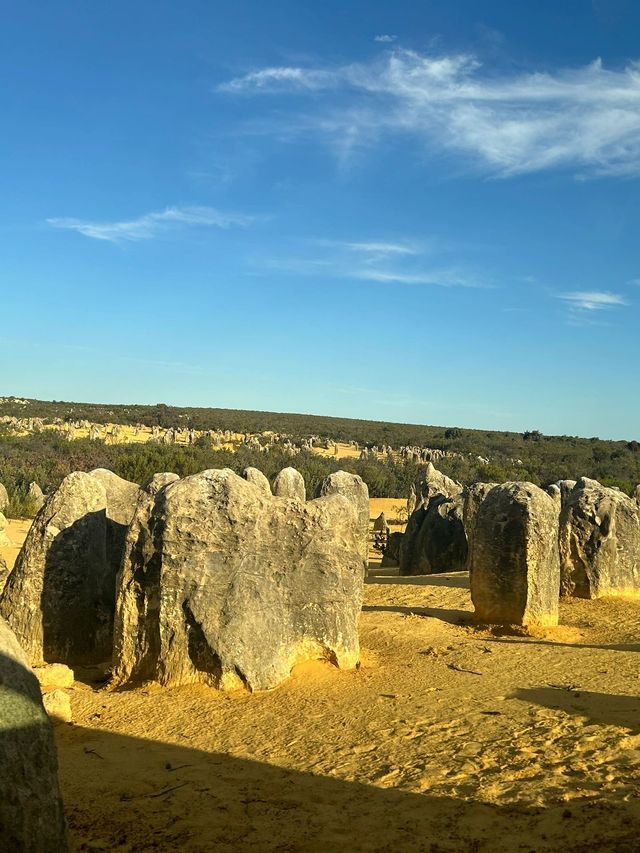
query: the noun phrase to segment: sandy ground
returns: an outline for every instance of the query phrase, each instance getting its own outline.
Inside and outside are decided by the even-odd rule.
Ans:
[[[406,579],[381,574],[368,580],[361,623],[362,666],[348,673],[320,663],[297,668],[288,682],[273,692],[224,694],[202,687],[107,692],[95,682],[96,672],[80,672],[71,696],[75,723],[57,728],[60,768],[72,850],[165,851],[453,851],[564,853],[638,851],[640,826],[640,743],[639,656],[640,601],[574,601],[562,604],[561,626],[532,637],[482,630],[473,626],[467,580],[463,573]]]

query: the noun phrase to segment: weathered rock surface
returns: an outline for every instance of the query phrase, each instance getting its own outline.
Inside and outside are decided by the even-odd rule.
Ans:
[[[262,489],[265,493],[270,494],[272,493],[269,481],[262,471],[254,467],[248,467],[244,469],[243,474],[244,479],[252,483]]]
[[[363,579],[358,523],[354,505],[340,494],[329,495],[307,503],[268,495],[262,489],[227,470],[209,471],[174,482],[159,491],[152,504],[139,508],[129,534],[123,574],[136,580],[138,594],[119,602],[116,624],[123,626],[114,657],[116,683],[154,679],[165,685],[201,682],[225,688],[245,685],[252,690],[273,688],[284,680],[298,660],[325,658],[342,667],[354,667],[360,658],[357,628],[362,599]]]
[[[478,482],[466,487],[463,492],[463,524],[467,541],[467,554],[466,569],[471,572],[473,563],[473,530],[478,509],[481,504],[491,490],[497,484]]]
[[[306,501],[306,489],[304,479],[300,473],[294,467],[288,467],[281,470],[276,477],[273,486],[273,495],[286,498],[295,498],[302,501]]]
[[[560,571],[558,545],[558,508],[552,497],[532,483],[511,483],[494,486],[477,508],[472,531],[473,551],[473,564],[470,576],[471,594],[477,618],[483,622],[535,626],[557,625],[558,619]]]
[[[148,594],[148,590],[159,590],[159,566],[154,557],[154,538],[149,528],[150,518],[157,496],[165,487],[179,480],[178,475],[166,472],[156,474],[141,487],[135,511],[126,535],[122,565],[116,579],[116,608],[114,617],[113,662],[138,659],[138,669],[153,672],[153,663],[147,664],[147,660],[156,659],[159,652],[157,632],[147,630],[148,624],[158,625],[160,600]]]
[[[321,484],[319,495],[321,497],[333,494],[341,494],[352,503],[356,511],[358,523],[360,550],[365,569],[368,565],[369,545],[369,494],[367,485],[360,476],[344,471],[339,471],[331,474]]]
[[[0,510],[0,546],[4,547],[9,546],[12,544],[7,532],[8,523],[6,518]]]
[[[88,473],[76,472],[66,477],[57,491],[51,495],[34,520],[0,599],[0,616],[6,619],[33,664],[46,662],[93,663],[108,658],[111,652],[115,585],[115,573],[107,558],[107,496],[103,485]]]
[[[454,498],[458,496],[462,493],[463,489],[462,485],[448,477],[434,467],[433,463],[429,462],[423,476],[416,481],[415,487],[417,498],[416,508],[421,503],[427,508],[431,498],[440,495],[450,498]]]
[[[74,682],[74,674],[73,670],[64,664],[55,663],[34,667],[33,671],[42,689],[47,692],[57,689],[66,689],[72,687]]]
[[[401,575],[418,575],[461,571],[465,570],[467,562],[467,542],[463,521],[463,502],[461,494],[452,499],[442,494],[434,494],[429,500],[428,505],[423,504],[415,511],[409,522],[401,543],[399,568]]]
[[[29,483],[28,494],[30,498],[31,498],[35,505],[38,510],[44,505],[45,500],[45,496],[42,490],[38,484],[34,482]]]
[[[72,713],[70,697],[63,689],[56,689],[43,694],[43,704],[46,712],[54,724],[68,723],[72,721]]]
[[[0,557],[0,596],[1,596],[7,581],[9,574],[9,570],[5,560],[1,555]]]
[[[120,477],[108,469],[96,469],[90,472],[90,476],[97,480],[105,488],[106,498],[106,554],[114,580],[110,605],[111,610],[115,611],[116,586],[115,579],[121,568],[124,553],[127,531],[135,512],[140,492],[139,486]]]
[[[401,532],[394,532],[389,535],[381,562],[381,568],[385,568],[396,567],[399,563],[401,543],[403,535]]]
[[[0,619],[0,849],[7,851],[28,851],[32,853],[65,853],[67,846],[63,809],[58,780],[57,759],[52,728],[44,709],[38,682],[30,669],[25,655],[7,624]]]
[[[620,595],[640,595],[640,508],[634,499],[615,489],[608,488],[593,480],[581,477],[569,495],[561,513],[559,538],[563,594],[584,598]]]
[[[9,503],[9,498],[7,490],[5,486],[0,482],[0,512],[4,512],[6,510]]]
[[[635,489],[634,496],[636,501],[640,506],[640,485],[637,485]]]

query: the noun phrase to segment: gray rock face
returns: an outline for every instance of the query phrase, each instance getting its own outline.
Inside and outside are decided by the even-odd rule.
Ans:
[[[394,532],[389,535],[387,543],[381,562],[381,568],[397,567],[400,556],[401,541],[404,534],[400,532]]]
[[[331,495],[306,503],[267,495],[262,489],[227,470],[209,471],[172,483],[159,491],[152,503],[138,509],[129,534],[124,574],[137,580],[139,594],[127,604],[119,600],[117,621],[123,632],[115,654],[115,683],[154,679],[165,685],[201,682],[227,689],[245,684],[250,690],[271,689],[286,679],[296,662],[311,658],[326,658],[341,667],[355,667],[359,657],[357,624],[362,601],[363,579],[357,517],[352,503],[341,495]]]
[[[564,506],[566,504],[571,493],[576,484],[575,480],[564,479],[566,480],[559,480],[556,484],[560,490],[561,498],[561,506]]]
[[[1,596],[7,581],[9,574],[9,570],[5,560],[0,555],[0,596]]]
[[[303,476],[294,468],[290,466],[281,470],[276,477],[273,486],[273,495],[286,498],[295,498],[302,501],[306,501],[306,489]]]
[[[34,482],[29,483],[28,494],[31,499],[32,499],[35,505],[38,510],[44,505],[45,499],[44,493],[38,484]]]
[[[0,512],[4,512],[9,504],[9,498],[7,490],[5,486],[0,482]]]
[[[473,564],[473,530],[478,509],[488,494],[497,484],[493,483],[483,483],[479,482],[466,487],[463,492],[463,524],[467,540],[467,556],[466,569],[471,572]]]
[[[32,853],[64,853],[67,849],[64,815],[58,780],[57,759],[52,728],[44,709],[38,683],[30,668],[25,655],[7,624],[0,619],[0,848],[7,851],[28,851]]]
[[[608,488],[593,480],[580,478],[563,507],[560,520],[560,551],[563,594],[584,598],[620,595],[638,595],[640,591],[640,509],[635,501],[617,490]]]
[[[110,565],[114,580],[112,595],[112,609],[115,610],[115,578],[121,567],[124,553],[126,535],[128,527],[134,515],[140,493],[140,489],[138,485],[125,480],[109,470],[105,469],[96,469],[90,472],[90,476],[97,480],[105,488],[106,498],[106,547],[107,559]]]
[[[511,483],[494,486],[478,507],[472,532],[473,550],[473,564],[470,576],[472,600],[479,620],[490,623],[546,626],[558,624],[560,573],[558,545],[558,508],[552,497],[532,483]]]
[[[149,594],[149,590],[159,591],[159,563],[154,557],[154,537],[149,527],[151,514],[157,497],[164,488],[180,479],[174,473],[160,473],[155,475],[141,487],[135,511],[126,535],[122,565],[116,579],[116,606],[114,618],[113,651],[113,662],[137,660],[136,668],[145,674],[143,678],[151,678],[154,672],[155,662],[159,653],[158,637],[155,628],[149,632],[146,627],[159,624],[159,598]]]
[[[361,556],[366,570],[368,565],[369,545],[369,494],[367,485],[360,476],[344,471],[338,471],[327,476],[321,485],[319,492],[320,497],[335,494],[341,494],[352,503],[356,511],[358,522],[360,549]]]
[[[7,530],[8,525],[7,520],[2,512],[0,510],[0,546],[5,547],[11,545],[11,542],[8,535]]]
[[[440,495],[450,498],[454,498],[458,496],[463,492],[463,486],[437,470],[430,461],[422,478],[416,481],[415,487],[417,496],[417,506],[421,503],[427,508],[431,498]]]
[[[562,504],[562,495],[560,487],[556,484],[550,484],[546,489],[547,494],[549,494],[557,505],[559,512]]]
[[[262,489],[267,494],[271,494],[271,486],[268,479],[262,471],[254,467],[248,467],[244,469],[243,474],[244,479],[252,483]]]
[[[113,615],[115,592],[115,573],[107,558],[107,496],[103,485],[88,473],[76,472],[66,477],[57,491],[51,495],[34,520],[0,599],[0,616],[6,619],[33,664],[56,662],[71,664],[94,663],[108,658],[111,652]]]
[[[400,575],[417,575],[452,572],[465,570],[467,561],[467,543],[463,521],[463,502],[461,494],[452,499],[437,493],[430,498],[428,505],[422,505],[414,512],[401,542],[400,559]]]

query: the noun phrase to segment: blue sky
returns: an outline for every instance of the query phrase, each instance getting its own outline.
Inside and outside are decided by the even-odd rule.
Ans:
[[[31,2],[3,4],[0,34],[0,316],[1,393],[56,399],[196,405],[307,412],[398,421],[621,438],[639,437],[640,401],[638,393],[640,273],[640,5],[629,0],[390,2],[343,0],[272,2]]]

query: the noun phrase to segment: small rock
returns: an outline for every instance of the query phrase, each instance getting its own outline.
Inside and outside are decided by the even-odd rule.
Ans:
[[[54,723],[67,723],[72,721],[72,713],[70,699],[68,695],[64,690],[57,689],[43,695],[43,703],[47,713]]]
[[[47,692],[58,689],[63,689],[72,687],[74,682],[74,671],[64,664],[54,663],[36,667],[33,671],[41,686]]]

